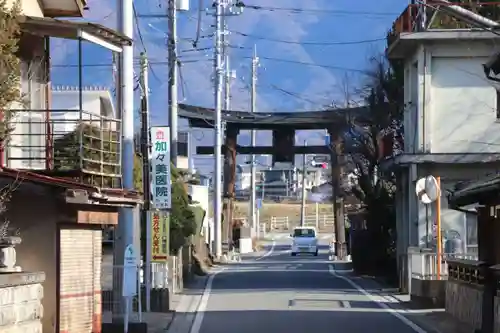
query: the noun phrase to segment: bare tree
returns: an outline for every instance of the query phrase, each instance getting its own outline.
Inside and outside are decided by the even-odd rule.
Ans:
[[[353,165],[353,172],[358,180],[350,190],[363,204],[366,209],[366,222],[367,230],[361,251],[366,254],[357,259],[353,248],[353,262],[361,258],[363,268],[375,273],[377,269],[385,273],[392,270],[395,265],[395,219],[394,200],[395,180],[394,175],[382,174],[379,168],[382,157],[381,138],[387,137],[392,138],[399,136],[403,130],[402,123],[404,106],[403,97],[403,86],[401,68],[394,64],[389,64],[384,57],[371,59],[372,70],[368,71],[366,84],[356,92],[356,96],[360,96],[368,109],[368,122],[361,125],[351,123],[344,150]],[[391,145],[397,140],[389,140]],[[365,247],[370,249],[368,256]]]
[[[350,144],[345,145],[346,152],[354,165],[354,173],[358,178],[358,185],[352,192],[362,201],[369,200],[369,197],[377,197],[380,191],[386,191],[391,189],[393,184],[386,184],[393,182],[393,178],[381,177],[379,166],[383,151],[380,146],[382,137],[400,137],[403,130],[402,123],[404,105],[403,98],[403,87],[401,74],[396,66],[392,66],[382,58],[371,58],[373,69],[367,72],[368,79],[366,84],[357,93],[363,98],[368,109],[369,123],[362,126],[352,123],[350,125]],[[399,140],[392,140],[398,146]]]

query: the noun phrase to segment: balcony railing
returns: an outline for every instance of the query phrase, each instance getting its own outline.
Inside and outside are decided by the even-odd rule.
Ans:
[[[475,28],[468,23],[452,16],[441,9],[446,6],[458,6],[497,22],[500,21],[500,2],[488,2],[456,0],[447,5],[440,2],[428,1],[424,5],[423,3],[415,4],[410,4],[396,20],[388,36],[388,43],[390,44],[399,38],[400,33],[419,32],[440,29],[464,29]]]
[[[102,116],[91,112],[76,110],[18,110],[12,123],[13,131],[5,150],[7,165],[13,168],[30,170],[62,177],[74,178],[87,184],[103,187],[121,187],[121,124],[118,119]]]

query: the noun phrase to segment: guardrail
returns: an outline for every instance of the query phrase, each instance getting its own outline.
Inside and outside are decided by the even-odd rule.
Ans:
[[[295,217],[291,218],[287,216],[279,217],[273,216],[269,221],[269,230],[288,230],[292,227],[300,224],[300,217]],[[304,224],[306,226],[316,227],[318,229],[323,228],[334,227],[334,215],[328,215],[324,214],[322,215],[310,215],[305,217]]]

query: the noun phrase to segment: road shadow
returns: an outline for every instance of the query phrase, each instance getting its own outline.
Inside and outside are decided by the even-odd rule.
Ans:
[[[250,310],[216,311],[205,311],[201,327],[198,333],[216,333],[227,332],[250,333],[278,333],[282,332],[293,333],[306,333],[310,332],[321,333],[341,332],[362,333],[369,331],[380,333],[414,333],[413,329],[383,309],[368,309],[333,307],[329,310],[323,309],[295,309],[295,305],[286,310]]]

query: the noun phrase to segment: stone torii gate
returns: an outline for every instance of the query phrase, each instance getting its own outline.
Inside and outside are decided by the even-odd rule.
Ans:
[[[238,111],[222,111],[222,121],[226,123],[225,142],[222,148],[222,154],[224,158],[224,177],[223,196],[225,221],[232,221],[233,204],[235,193],[236,169],[236,154],[273,155],[273,165],[277,162],[286,162],[294,164],[295,154],[323,154],[330,155],[331,159],[332,184],[334,193],[333,208],[335,216],[336,249],[338,257],[342,259],[347,255],[345,232],[343,195],[341,189],[341,180],[344,161],[342,153],[343,134],[349,122],[361,124],[368,122],[366,108],[362,107],[353,108],[302,112],[253,113]],[[179,104],[179,116],[188,120],[190,127],[214,129],[214,110],[209,108]],[[250,147],[237,145],[237,136],[241,130],[272,130],[273,147],[260,146]],[[295,134],[296,130],[327,130],[330,136],[330,146],[325,145],[317,146],[295,146]],[[197,147],[197,154],[214,155],[214,146],[207,147]],[[229,223],[224,223],[222,227],[222,235],[227,238],[230,234]]]

